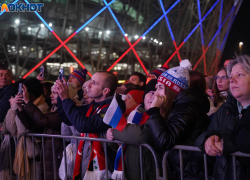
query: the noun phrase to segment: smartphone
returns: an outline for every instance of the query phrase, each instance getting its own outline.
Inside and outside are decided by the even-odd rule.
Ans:
[[[61,82],[63,77],[63,72],[64,72],[63,68],[60,68],[59,73],[59,78]]]
[[[23,93],[22,88],[23,84],[21,83],[19,83],[19,86],[18,91],[21,95]]]
[[[39,75],[42,71],[41,77],[44,77],[44,67],[40,67],[40,70]]]

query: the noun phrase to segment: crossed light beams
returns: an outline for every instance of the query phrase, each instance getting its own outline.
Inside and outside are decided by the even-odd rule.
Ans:
[[[112,65],[106,70],[109,71],[124,57],[136,44],[138,44],[139,41],[145,36],[146,36],[147,33],[161,20],[174,6],[180,2],[180,0],[178,0],[165,12],[164,13],[149,29],[139,38],[138,39],[131,47],[130,45],[130,48],[125,51],[122,55],[122,56],[119,57],[113,64],[114,65]]]
[[[200,29],[201,37],[202,47],[203,55],[202,54],[203,58],[204,63],[203,61],[204,67],[204,74],[207,75],[206,64],[206,60],[204,48],[204,40],[203,31],[201,19],[201,15],[200,4],[200,0],[197,0],[198,12],[200,25]]]
[[[219,44],[217,44],[217,53],[212,65],[211,66],[210,70],[209,71],[209,76],[211,72],[216,62],[216,65],[218,60],[219,54],[219,53],[223,51],[224,45],[230,30],[233,23],[239,10],[239,8],[240,8],[243,1],[244,0],[241,0],[234,15],[232,16],[230,21],[229,24],[226,34],[224,38],[220,47],[219,48]],[[215,69],[214,73],[215,75],[218,70],[218,66],[216,67],[215,68]],[[220,63],[221,58],[219,61]]]
[[[189,38],[195,31],[199,26],[201,22],[203,22],[210,13],[215,7],[218,3],[220,0],[217,0],[214,4],[204,16],[201,20],[202,21],[198,23],[188,35],[180,45],[178,46],[176,51],[172,54],[164,64],[165,65],[167,65],[169,62],[174,56],[177,52],[178,49],[179,52],[179,50],[185,43]]]
[[[92,17],[84,24],[70,36],[63,42],[62,41],[57,35],[49,26],[45,21],[39,14],[40,13],[35,12],[36,14],[42,21],[46,26],[59,41],[61,44],[46,57],[32,69],[25,75],[23,77],[24,79],[29,75],[42,64],[58,50],[59,50],[63,45],[66,49],[79,64],[84,68],[85,68],[81,62],[78,59],[72,52],[65,44],[79,32],[95,18],[109,6],[116,0],[113,0],[109,3],[98,12]],[[93,76],[88,71],[88,75],[91,77]],[[24,1],[27,3],[30,3],[26,0]]]
[[[130,48],[125,51],[122,56],[119,57],[114,63],[107,71],[110,71],[127,53],[132,49],[141,65],[145,68],[140,59],[138,55],[134,49],[134,47],[163,17],[165,17],[171,36],[175,46],[176,51],[173,53],[165,63],[166,65],[171,60],[176,53],[178,54],[179,59],[180,61],[179,51],[178,53],[179,50],[185,43],[198,27],[202,25],[202,22],[214,8],[220,0],[217,0],[214,4],[205,15],[202,19],[199,16],[199,22],[184,40],[177,48],[174,38],[169,22],[166,15],[180,0],[177,0],[168,10],[164,12],[164,10],[163,5],[161,0],[159,0],[162,7],[163,13],[163,14],[146,32],[132,45],[125,35],[125,34],[119,23],[115,17],[115,16],[109,7],[115,0],[112,0],[111,2],[107,4],[105,0],[105,2],[106,6],[104,7],[91,18],[75,32],[70,36],[63,42],[62,41],[56,34],[48,25],[40,15],[36,12],[35,12],[38,17],[39,17],[52,33],[59,41],[61,44],[46,57],[30,71],[22,78],[25,78],[43,63],[59,49],[63,46],[68,50],[68,51],[80,65],[84,68],[82,64],[77,58],[65,44],[81,30],[95,18],[102,12],[103,12],[107,7],[116,21],[117,25],[118,25],[130,46]],[[204,51],[202,56],[198,61],[195,68],[196,68],[201,59],[204,55],[216,36],[220,31],[225,22],[225,20],[222,26],[221,26],[212,39],[207,47]],[[17,0],[12,3],[14,4],[20,0]],[[6,11],[4,11],[0,13],[0,17],[4,12]],[[226,36],[225,37],[222,45],[224,44]],[[26,0],[25,0],[27,4],[29,2]],[[143,70],[147,73],[145,69]],[[199,0],[196,1],[199,3]],[[200,9],[199,12],[200,14]],[[203,35],[202,38],[203,40]]]
[[[208,73],[209,76],[212,70],[213,65],[214,67],[215,61],[217,64],[217,60],[220,53],[220,48],[219,50],[220,46],[219,48],[220,44],[220,34],[219,32],[217,39],[217,47],[216,56],[212,64]],[[223,0],[221,0],[220,12],[219,23],[220,26],[222,19],[223,3]]]
[[[125,36],[125,33],[119,22],[113,12],[109,6],[108,9],[116,22],[122,33],[124,37],[128,43],[131,48],[132,46],[132,50],[137,58],[142,67],[146,74],[147,76],[148,74],[148,73],[145,67],[137,53],[129,40],[127,36]],[[107,4],[106,0],[103,0],[106,5],[107,5]]]
[[[177,52],[178,58],[179,58],[179,62],[181,62],[181,58],[179,52],[177,48],[176,42],[171,28],[169,21],[166,14],[165,15],[165,19],[170,33],[174,46]],[[162,0],[159,0],[163,13],[165,13],[165,8],[164,8]]]
[[[233,6],[230,11],[227,15],[223,22],[219,27],[219,28],[209,43],[205,50],[203,54],[205,54],[211,45],[215,38],[218,34],[224,25],[230,14],[233,13],[235,6]],[[203,56],[204,55],[202,55],[197,62],[193,69],[194,71],[196,69],[201,60]]]

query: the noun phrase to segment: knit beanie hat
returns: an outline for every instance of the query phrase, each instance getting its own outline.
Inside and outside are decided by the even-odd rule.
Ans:
[[[167,65],[163,65],[163,66],[158,68],[154,70],[151,74],[154,74],[157,78],[165,71],[169,69],[169,66]]]
[[[22,83],[27,87],[27,91],[31,94],[35,96],[35,98],[36,98],[40,97],[43,93],[43,86],[40,81],[36,78],[31,78],[26,80]]]
[[[78,79],[82,86],[86,79],[87,70],[85,69],[81,69],[83,70],[76,70],[72,72],[69,76],[73,76]]]
[[[156,89],[157,79],[153,79],[151,80],[150,80],[146,86],[143,96],[143,100],[144,102],[145,95],[151,91],[156,91]]]
[[[190,70],[192,66],[189,60],[185,59],[180,62],[180,66],[175,67],[165,71],[165,72],[161,74],[157,80],[159,82],[163,83],[163,84],[177,93],[179,93],[179,92],[187,89],[188,88],[189,88],[190,83],[190,79],[189,70]]]
[[[138,90],[132,90],[130,91],[126,94],[130,94],[133,98],[137,104],[139,104],[143,101],[143,97],[144,91]]]

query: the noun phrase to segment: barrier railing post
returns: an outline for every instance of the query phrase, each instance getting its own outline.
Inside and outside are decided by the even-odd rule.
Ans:
[[[33,152],[33,178],[36,179],[35,176],[36,178],[36,169],[35,156],[35,149],[34,140],[34,136],[32,136]]]
[[[181,180],[183,180],[183,161],[182,154],[182,150],[179,150],[180,166]]]
[[[166,151],[163,157],[162,168],[163,166],[163,179],[166,180],[167,180],[167,173],[168,175],[167,170],[167,157],[170,151]]]
[[[108,177],[108,167],[107,158],[108,160],[107,153],[107,146],[106,142],[104,142],[104,146],[105,160],[106,174],[106,180],[110,179]]]
[[[159,174],[159,169],[158,162],[156,154],[154,150],[150,145],[146,144],[142,144],[139,146],[143,146],[148,148],[151,152],[154,158],[155,162],[155,168],[156,172],[155,170],[156,174],[156,180],[159,180],[160,175]]]
[[[10,135],[9,142],[9,147],[10,161],[10,176],[11,180],[12,180],[12,170],[13,172],[12,167],[12,154],[11,149],[12,151],[11,146],[11,137]]]
[[[143,163],[142,150],[142,146],[139,146],[140,158],[140,166],[141,176],[141,180],[145,179],[143,177]]]
[[[236,157],[234,156],[232,156],[233,160],[233,172],[234,180],[238,180],[235,178],[237,178],[236,173]]]
[[[64,159],[65,169],[65,180],[69,179],[68,178],[67,173],[67,162],[66,149],[65,142],[65,138],[63,138],[63,143],[64,153],[63,151],[64,155]]]
[[[125,170],[124,157],[124,149],[123,148],[124,144],[123,143],[121,149],[121,153],[122,157],[121,155],[122,159],[122,180],[125,180]]]
[[[206,154],[203,154],[204,158],[204,162],[205,176],[205,180],[208,180],[208,176],[207,163],[207,158]]]
[[[45,158],[44,145],[44,137],[42,137],[42,148],[43,154],[42,152],[43,156],[43,170],[44,176],[44,180],[46,180],[46,171],[45,162]]]
[[[25,180],[27,180],[27,168],[26,155],[27,154],[26,151],[26,136],[25,135],[23,136],[24,142],[23,141],[24,148],[23,146],[24,150],[24,160],[25,174]]]
[[[52,149],[53,153],[52,151],[53,159],[53,168],[54,180],[56,180],[56,167],[55,154],[54,140],[54,137],[52,137]]]

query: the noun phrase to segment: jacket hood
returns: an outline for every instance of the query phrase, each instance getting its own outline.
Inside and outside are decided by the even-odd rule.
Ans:
[[[204,110],[204,112],[208,113],[210,109],[210,102],[209,102],[207,94],[204,92],[198,87],[192,87],[180,92],[175,99],[173,105],[175,106],[176,104],[183,103],[193,103],[198,104],[199,107]]]

